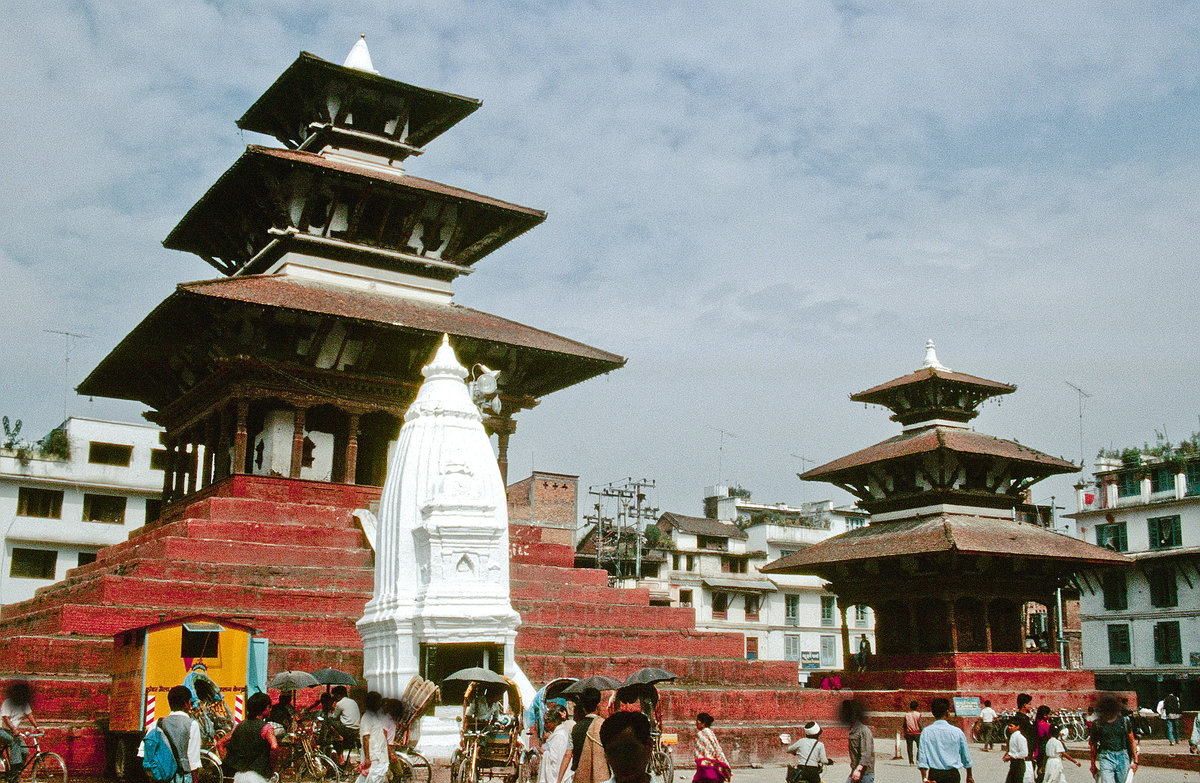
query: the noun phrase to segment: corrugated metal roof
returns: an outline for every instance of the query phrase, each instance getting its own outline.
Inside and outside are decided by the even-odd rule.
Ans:
[[[769,580],[749,578],[740,579],[731,577],[727,578],[705,577],[701,582],[707,587],[725,590],[747,592],[773,592],[776,588],[775,584]]]
[[[1120,554],[1038,526],[998,518],[961,514],[938,514],[906,520],[871,524],[825,540],[806,549],[788,555],[760,568],[763,573],[794,574],[816,574],[834,565],[883,558],[951,551],[963,553],[1038,558],[1092,565],[1119,565],[1131,563],[1130,559]]]

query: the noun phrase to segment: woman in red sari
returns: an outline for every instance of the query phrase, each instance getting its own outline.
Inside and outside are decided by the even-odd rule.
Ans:
[[[715,734],[712,730],[713,717],[707,713],[702,712],[697,715],[694,753],[697,769],[692,783],[721,783],[730,779],[731,770]]]

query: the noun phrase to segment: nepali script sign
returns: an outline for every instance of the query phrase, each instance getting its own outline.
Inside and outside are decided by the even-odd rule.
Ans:
[[[954,697],[954,711],[957,716],[962,717],[980,717],[982,708],[978,697]]]

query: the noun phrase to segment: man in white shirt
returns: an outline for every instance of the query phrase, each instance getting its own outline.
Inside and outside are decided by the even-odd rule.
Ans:
[[[981,735],[983,738],[983,752],[990,751],[993,745],[993,725],[997,715],[996,711],[992,708],[990,700],[985,700],[983,708],[980,713],[981,725]]]
[[[192,693],[186,686],[180,685],[170,689],[168,693],[168,703],[172,711],[158,722],[159,727],[169,739],[176,756],[178,771],[172,783],[192,783],[195,773],[199,771],[201,763],[201,735],[199,723],[189,715],[189,710],[192,704]],[[144,757],[144,745],[140,745],[137,754],[139,758]]]
[[[1015,722],[1006,727],[1009,734],[1008,750],[1002,759],[1009,762],[1009,769],[1005,783],[1024,783],[1027,761],[1029,754],[1029,743]]]
[[[337,744],[340,750],[352,749],[357,746],[361,719],[361,712],[357,703],[348,696],[348,692],[345,686],[335,686],[332,691],[335,703],[330,723],[340,740]]]

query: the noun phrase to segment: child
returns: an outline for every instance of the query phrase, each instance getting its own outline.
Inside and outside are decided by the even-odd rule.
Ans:
[[[1058,736],[1052,736],[1047,740],[1045,748],[1046,757],[1045,774],[1043,783],[1066,783],[1062,760],[1066,758],[1080,768],[1081,764],[1070,755],[1065,746],[1065,740],[1069,734],[1069,729],[1063,729]]]
[[[1002,759],[1009,762],[1009,769],[1005,783],[1024,783],[1026,776],[1026,768],[1028,763],[1029,753],[1028,742],[1017,723],[1013,721],[1007,728],[1009,735],[1008,748]]]

